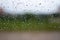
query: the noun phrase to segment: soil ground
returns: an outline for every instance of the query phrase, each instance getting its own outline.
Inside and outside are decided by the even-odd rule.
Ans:
[[[0,40],[60,40],[60,32],[0,32]]]

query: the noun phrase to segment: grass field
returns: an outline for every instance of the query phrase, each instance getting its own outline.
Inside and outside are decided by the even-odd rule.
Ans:
[[[42,21],[35,19],[37,18],[33,18],[33,17],[28,20],[23,20],[23,22],[21,18],[19,19],[20,18],[17,19],[13,18],[1,17],[0,18],[0,32],[6,31],[10,32],[11,30],[11,32],[14,31],[21,31],[19,32],[24,31],[24,32],[27,31],[60,31],[60,23],[54,23],[56,22],[51,23],[47,21],[49,20],[45,18],[46,19],[40,20]]]

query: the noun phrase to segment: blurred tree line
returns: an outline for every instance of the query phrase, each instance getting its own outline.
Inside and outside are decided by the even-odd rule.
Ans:
[[[36,15],[32,13],[26,13],[22,15],[19,14],[15,15],[10,14],[6,13],[4,15],[0,15],[0,20],[6,21],[4,20],[8,21],[7,20],[11,21],[14,20],[22,21],[26,22],[30,20],[33,21],[35,20],[39,22],[48,22],[49,20],[49,18],[54,17],[52,18],[59,17],[60,17],[60,13],[56,13],[45,15],[47,14],[40,14]]]

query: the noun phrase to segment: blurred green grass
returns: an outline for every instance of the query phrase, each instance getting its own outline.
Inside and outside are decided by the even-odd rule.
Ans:
[[[58,30],[59,32],[60,28],[60,24],[58,23],[43,23],[42,21],[42,23],[34,21],[24,22],[22,22],[17,20],[15,21],[0,21],[0,31],[35,31],[48,30],[53,30],[51,31],[56,30],[54,31]]]
[[[38,19],[32,16],[31,18],[29,15],[25,18],[27,19],[16,17],[18,18],[5,17],[0,17],[0,32],[7,31],[7,32],[20,31],[20,32],[22,31],[26,32],[24,31],[60,31],[60,23],[54,23],[56,22],[51,23],[48,21],[49,17],[47,18],[45,18],[37,20]],[[31,19],[26,18],[29,17]]]

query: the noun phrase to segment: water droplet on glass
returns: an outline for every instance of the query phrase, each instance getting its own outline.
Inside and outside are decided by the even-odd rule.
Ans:
[[[27,4],[26,6],[28,6]]]
[[[41,3],[38,4],[41,5]]]

